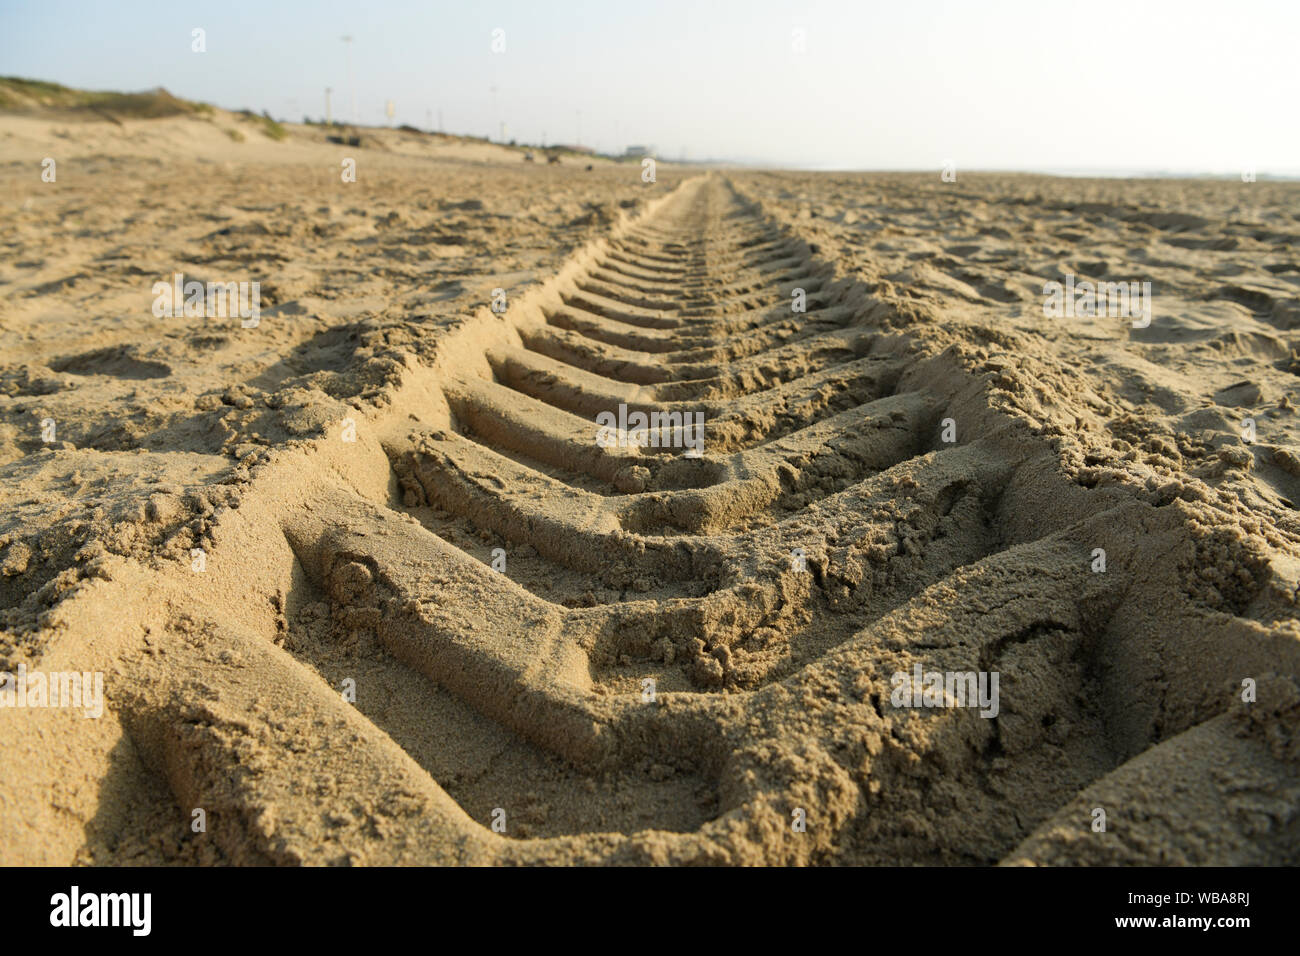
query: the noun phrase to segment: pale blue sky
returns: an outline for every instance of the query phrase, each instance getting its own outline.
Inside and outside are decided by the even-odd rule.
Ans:
[[[382,123],[385,99],[396,101],[396,121],[425,127],[430,109],[449,132],[496,135],[501,120],[520,141],[581,141],[607,150],[647,142],[669,156],[714,157],[823,168],[936,168],[950,158],[959,169],[1091,169],[1300,172],[1299,74],[1300,0],[1182,2],[1020,0],[892,2],[709,2],[406,2],[125,0],[77,3],[60,0],[0,0],[0,73],[51,80],[78,87],[133,90],[162,85],[179,95],[295,120],[324,114],[324,87],[333,86],[335,117],[352,113],[343,34],[354,35],[354,74],[362,122]],[[207,53],[191,53],[192,28],[206,29]],[[492,53],[492,30],[505,30],[506,52]],[[805,31],[806,53],[792,50],[793,30]]]

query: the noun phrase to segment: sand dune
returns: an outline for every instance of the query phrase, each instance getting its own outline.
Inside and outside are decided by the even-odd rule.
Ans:
[[[301,131],[248,153],[193,118],[91,127],[53,185],[39,182],[40,156],[59,145],[58,123],[5,119],[8,235],[0,275],[2,670],[104,672],[105,714],[94,721],[71,709],[0,709],[7,773],[0,785],[0,851],[6,863],[172,863],[1243,864],[1300,860],[1300,623],[1300,471],[1296,411],[1298,186],[1274,183],[1073,181],[1024,176],[837,175],[672,169],[643,184],[637,167],[522,164],[517,155],[361,148],[357,184],[339,181],[339,148]],[[151,315],[150,285],[179,271],[213,281],[262,280],[262,323]],[[1043,315],[1045,282],[1150,282],[1151,319]],[[997,711],[898,704],[895,674],[998,674]],[[658,415],[645,447],[624,431],[600,442],[598,416]],[[218,162],[186,159],[223,139]]]

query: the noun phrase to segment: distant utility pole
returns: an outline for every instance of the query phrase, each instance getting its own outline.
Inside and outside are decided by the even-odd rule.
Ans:
[[[426,125],[430,133],[434,131],[432,115],[432,109],[426,109]]]
[[[580,146],[582,144],[581,127],[582,114],[580,109],[576,113],[576,145]]]
[[[494,83],[490,88],[490,91],[492,99],[492,115],[500,121],[497,105],[497,94],[498,88]]]
[[[352,57],[351,50],[354,37],[347,35],[340,38],[346,44],[347,58],[347,70],[349,85],[351,89],[353,122],[354,124],[359,123],[359,117],[356,88],[352,66]]]
[[[443,116],[442,111],[443,110],[439,109],[438,114],[438,133],[444,133],[443,124]]]
[[[328,126],[332,125],[331,96],[332,88],[326,86],[325,91],[325,101],[326,105],[325,118],[326,125]]]

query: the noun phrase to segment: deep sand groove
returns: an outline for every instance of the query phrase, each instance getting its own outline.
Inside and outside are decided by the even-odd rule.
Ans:
[[[1259,675],[1280,714],[1294,697],[1300,650],[1288,633],[1264,623],[1272,572],[1245,555],[1236,599],[1209,600],[1195,582],[1206,517],[1175,501],[1158,507],[1117,488],[1087,489],[1061,475],[1053,446],[992,405],[954,353],[885,327],[892,305],[816,258],[809,246],[716,174],[686,182],[638,221],[621,224],[499,317],[484,310],[446,335],[431,366],[410,362],[387,407],[362,423],[355,445],[329,441],[266,466],[249,498],[222,519],[206,581],[121,569],[58,611],[67,628],[138,644],[112,677],[126,716],[62,758],[102,768],[103,785],[208,808],[213,854],[235,862],[1296,862],[1300,785],[1295,748],[1267,715],[1233,706],[1237,675]],[[891,674],[924,670],[1000,672],[1000,714],[991,720],[965,709],[903,710],[890,704]],[[598,447],[594,414],[627,409],[703,414],[705,449]],[[205,609],[205,595],[232,590],[261,605],[261,629],[239,630]],[[111,602],[140,608],[152,635],[140,645]],[[203,684],[212,665],[243,675],[217,690]],[[1090,833],[1092,807],[1110,807],[1111,833]],[[506,810],[506,835],[488,830],[494,808]],[[1111,556],[1105,575],[1090,570],[1096,547]],[[807,292],[807,313],[790,311],[793,289]],[[355,707],[337,690],[347,678],[358,682]],[[791,832],[794,809],[807,812],[807,833]],[[942,420],[957,423],[957,441],[941,440]],[[644,680],[656,681],[656,702],[641,700]],[[265,544],[266,525],[283,528],[283,539]]]

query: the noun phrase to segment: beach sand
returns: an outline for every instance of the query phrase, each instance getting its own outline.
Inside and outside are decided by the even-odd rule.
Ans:
[[[651,184],[638,163],[522,161],[521,150],[415,132],[364,130],[360,147],[329,143],[322,127],[290,126],[284,140],[222,111],[149,120],[0,114],[0,337],[0,672],[103,673],[103,715],[72,707],[0,707],[0,864],[1251,864],[1300,862],[1300,441],[1300,183],[1068,179],[1006,174],[816,174],[660,165]],[[259,282],[261,321],[246,329],[238,317],[154,315],[155,285],[179,274],[204,283]],[[1045,316],[1045,283],[1149,283],[1149,315]],[[668,429],[659,448],[597,441],[597,415],[702,415],[702,455]],[[996,715],[980,708],[896,691],[915,674],[998,675]]]

